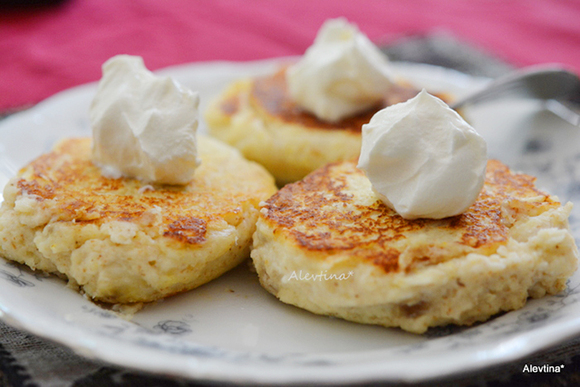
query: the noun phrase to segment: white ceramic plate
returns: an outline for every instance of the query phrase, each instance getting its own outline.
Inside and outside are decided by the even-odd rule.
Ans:
[[[199,380],[264,383],[343,383],[377,381],[420,381],[483,368],[516,359],[580,333],[580,275],[574,276],[564,294],[528,302],[526,307],[470,328],[451,327],[431,330],[422,337],[397,330],[356,324],[312,314],[279,302],[260,287],[255,276],[245,265],[198,289],[146,307],[129,322],[93,304],[65,286],[63,281],[34,273],[0,259],[0,315],[7,323],[70,347],[81,355],[144,371],[181,376]],[[580,131],[541,109],[536,103],[505,101],[468,111],[473,124],[488,140],[490,156],[502,159],[513,167],[539,176],[539,185],[567,200],[577,200],[580,193],[580,150]],[[65,136],[89,135],[87,112],[96,85],[86,85],[58,94],[33,108],[0,122],[0,186],[19,168]],[[200,93],[204,104],[234,78],[273,71],[279,61],[271,60],[248,63],[208,63],[187,65],[163,70]],[[397,68],[401,75],[431,90],[446,90],[461,94],[485,82],[449,70],[421,65],[399,64]],[[570,220],[576,237],[580,236],[577,209]]]

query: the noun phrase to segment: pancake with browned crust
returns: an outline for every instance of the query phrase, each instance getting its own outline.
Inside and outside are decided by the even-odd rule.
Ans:
[[[364,173],[357,169],[354,161],[330,164],[314,172],[301,181],[285,186],[263,205],[254,238],[253,261],[263,287],[284,302],[301,307],[315,313],[334,316],[357,322],[401,328],[411,332],[422,333],[429,327],[452,323],[466,325],[485,320],[498,312],[521,308],[529,297],[538,297],[561,292],[577,266],[577,249],[567,224],[572,205],[561,206],[557,199],[534,188],[534,178],[523,174],[513,174],[502,162],[488,161],[485,185],[476,202],[463,215],[437,220],[425,219],[405,220],[378,199]]]
[[[237,81],[232,84],[215,100],[209,106],[205,114],[210,134],[239,149],[247,159],[256,161],[265,166],[274,176],[279,184],[297,181],[316,169],[330,162],[350,159],[359,156],[361,145],[361,128],[379,110],[387,106],[408,100],[420,91],[405,83],[398,84],[385,91],[384,100],[372,109],[335,123],[323,121],[304,110],[294,102],[288,93],[285,76],[285,68],[272,75]],[[449,95],[437,94],[441,99],[450,100]]]
[[[22,169],[4,189],[4,201],[0,210],[0,254],[8,259],[25,264],[34,269],[62,275],[93,299],[110,303],[131,303],[152,301],[176,293],[194,288],[215,278],[247,258],[260,202],[271,196],[276,190],[273,179],[261,165],[246,160],[234,149],[209,137],[199,136],[199,151],[202,164],[195,172],[193,181],[185,186],[147,185],[138,180],[126,178],[114,179],[104,177],[91,160],[91,139],[65,139],[50,152],[41,156]]]

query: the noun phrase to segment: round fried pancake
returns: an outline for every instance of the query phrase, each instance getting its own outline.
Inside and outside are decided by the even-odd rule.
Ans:
[[[401,328],[411,332],[422,333],[429,327],[453,323],[466,325],[485,320],[496,313],[521,308],[529,297],[539,297],[561,291],[577,266],[577,249],[568,227],[568,218],[572,205],[561,206],[554,198],[534,188],[534,177],[512,173],[499,161],[488,162],[485,185],[477,201],[463,215],[437,220],[423,219],[405,220],[378,200],[363,172],[357,169],[354,161],[330,164],[314,172],[301,181],[285,186],[263,205],[254,236],[254,248],[251,255],[262,285],[283,302],[301,307],[315,313],[334,316],[357,322]]]
[[[262,166],[244,159],[237,150],[208,137],[199,136],[198,147],[202,164],[195,172],[193,181],[186,186],[148,185],[134,179],[112,179],[104,177],[91,161],[91,140],[87,138],[63,140],[49,153],[41,156],[20,171],[4,189],[4,202],[0,211],[0,252],[4,257],[43,271],[61,274],[95,300],[111,303],[130,303],[151,301],[179,292],[194,288],[215,278],[247,258],[260,202],[271,196],[276,190],[273,178]]]
[[[284,68],[273,75],[235,82],[210,104],[204,115],[210,134],[239,149],[247,158],[258,162],[267,168],[281,185],[298,180],[314,170],[330,162],[350,159],[358,156],[361,146],[361,126],[369,122],[374,113],[387,106],[407,100],[417,94],[418,90],[408,85],[396,85],[386,92],[383,101],[374,108],[370,110],[336,123],[322,121],[299,107],[290,97],[287,88]]]

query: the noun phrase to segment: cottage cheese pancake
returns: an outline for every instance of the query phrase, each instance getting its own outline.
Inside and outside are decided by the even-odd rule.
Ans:
[[[463,214],[443,219],[404,219],[379,200],[367,178],[354,161],[334,163],[317,170],[301,181],[284,187],[263,205],[254,237],[253,261],[263,287],[282,301],[316,313],[334,316],[357,322],[394,327],[417,333],[425,332],[429,327],[450,324],[468,325],[485,320],[499,312],[521,308],[529,297],[537,298],[562,291],[577,266],[577,249],[567,225],[572,204],[562,205],[553,197],[534,188],[534,177],[513,173],[499,161],[491,160],[488,164],[483,189],[474,204]]]
[[[210,134],[236,147],[249,159],[261,163],[272,173],[280,185],[299,180],[314,170],[330,162],[350,159],[358,156],[361,148],[361,127],[370,121],[373,114],[385,107],[408,100],[420,91],[398,79],[390,65],[388,58],[353,24],[342,18],[327,20],[321,27],[313,43],[299,59],[273,75],[234,82],[208,108],[205,115]]]
[[[275,193],[273,178],[260,166],[246,160],[234,149],[211,138],[199,136],[200,163],[189,185],[148,184],[133,178],[106,178],[91,160],[91,138],[65,139],[49,153],[41,156],[22,169],[4,189],[4,201],[0,210],[0,254],[8,259],[28,265],[33,269],[62,275],[93,299],[110,303],[125,303],[146,302],[194,288],[215,278],[247,258],[260,202]]]
[[[274,74],[256,78],[236,81],[208,106],[204,116],[211,135],[237,148],[249,159],[264,165],[274,176],[280,184],[296,181],[302,178],[314,170],[328,163],[358,157],[361,147],[361,125],[368,123],[373,115],[384,107],[408,100],[420,91],[405,83],[399,83],[385,90],[382,101],[365,111],[334,122],[325,121],[304,110],[289,95],[285,74],[286,67]],[[443,100],[450,100],[449,96],[438,94]]]

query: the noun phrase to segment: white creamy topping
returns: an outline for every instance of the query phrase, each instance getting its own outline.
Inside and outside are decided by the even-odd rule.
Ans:
[[[103,74],[89,112],[93,133],[93,162],[101,168],[105,176],[116,178],[123,176],[137,178],[143,181],[167,184],[185,184],[192,180],[195,168],[198,166],[196,134],[198,123],[199,95],[185,88],[169,77],[158,77],[145,68],[142,58],[124,55],[119,55],[108,60],[103,66]]]
[[[462,214],[476,200],[483,186],[487,161],[487,146],[485,140],[459,115],[442,101],[424,91],[406,102],[390,106],[376,113],[368,124],[362,126],[362,146],[358,167],[364,171],[371,182],[375,192],[384,203],[406,219],[425,218],[437,219]]]
[[[385,92],[392,84],[388,60],[373,43],[352,24],[341,18],[326,21],[318,33],[313,45],[309,47],[300,61],[287,69],[287,82],[290,95],[301,107],[322,119],[333,122],[368,109],[380,101]]]

